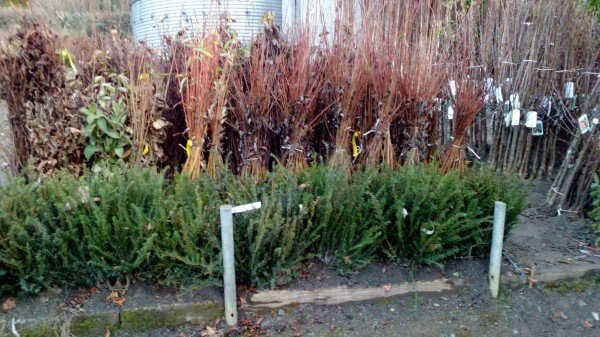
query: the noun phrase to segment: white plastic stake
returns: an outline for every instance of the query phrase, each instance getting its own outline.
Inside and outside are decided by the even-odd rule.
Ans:
[[[504,231],[505,219],[506,205],[504,202],[496,201],[495,203],[493,224],[492,241],[490,258],[489,273],[490,290],[493,298],[497,298],[499,289],[499,282],[501,266],[502,250]]]
[[[454,109],[452,105],[448,105],[447,115],[449,120],[453,120],[454,114]]]
[[[231,205],[224,205],[220,207],[220,220],[221,226],[222,248],[224,275],[224,287],[225,315],[226,323],[230,326],[237,325],[237,310],[236,287],[235,269],[234,246],[233,230],[232,207]]]
[[[234,248],[235,250],[233,231],[233,213],[239,213],[260,208],[261,202],[254,203],[233,207],[230,205],[224,205],[220,206],[220,218],[222,245],[224,290],[225,312],[226,323],[230,326],[237,325],[237,307],[236,288],[235,265]]]

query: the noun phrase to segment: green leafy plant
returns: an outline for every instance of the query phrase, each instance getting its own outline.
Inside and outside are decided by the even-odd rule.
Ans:
[[[125,98],[129,91],[129,86],[127,78],[122,75],[112,74],[108,76],[108,80],[103,76],[97,76],[94,80],[94,87],[98,90],[95,102],[86,107],[81,108],[81,112],[86,116],[86,122],[85,133],[89,140],[89,144],[85,147],[84,154],[88,161],[92,159],[95,155],[99,158],[103,158],[122,159],[128,157],[132,143],[131,138],[131,130],[126,126],[127,118],[127,108]]]

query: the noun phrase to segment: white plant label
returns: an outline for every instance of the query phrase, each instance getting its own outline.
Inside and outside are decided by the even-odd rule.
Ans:
[[[597,125],[599,123],[599,119],[598,118],[594,118],[592,121],[593,124]]]
[[[537,112],[535,111],[530,111],[527,113],[525,126],[529,128],[535,128],[537,123]]]
[[[510,95],[510,102],[513,109],[520,109],[520,101],[519,94],[517,93],[515,94]]]
[[[455,97],[456,95],[456,82],[454,80],[450,80],[449,83],[450,91],[452,96]]]
[[[570,98],[574,98],[574,83],[572,82],[566,82],[565,85],[565,98],[569,99]]]
[[[541,120],[538,120],[536,124],[536,127],[533,129],[532,134],[534,136],[541,136],[544,134],[543,129],[543,124]]]
[[[591,131],[591,127],[587,114],[583,114],[578,120],[578,121],[580,128],[582,134],[584,134],[590,131]]]
[[[252,210],[261,208],[262,204],[262,202],[253,202],[255,203],[248,204],[232,207],[232,212],[233,214],[238,213],[240,213]]]
[[[514,126],[518,126],[520,122],[520,118],[521,114],[519,109],[514,109],[512,110],[511,125]]]
[[[496,103],[497,102],[499,103],[504,101],[503,98],[502,92],[502,88],[501,87],[497,87],[495,90]]]
[[[447,115],[449,120],[453,120],[454,114],[454,109],[452,105],[450,105],[448,106]]]
[[[507,127],[511,124],[512,116],[512,112],[509,112],[505,114],[504,119],[506,127]]]

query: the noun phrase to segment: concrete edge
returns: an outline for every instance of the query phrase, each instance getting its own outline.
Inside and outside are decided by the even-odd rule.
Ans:
[[[125,308],[113,311],[94,313],[87,313],[75,316],[59,315],[37,319],[16,320],[15,327],[21,337],[36,337],[61,336],[61,332],[68,332],[76,337],[97,336],[103,336],[107,330],[138,331],[172,326],[206,324],[222,316],[224,309],[222,303],[212,302],[202,302],[198,303],[183,303],[133,308]],[[12,330],[12,317],[0,318],[0,337],[14,337]]]

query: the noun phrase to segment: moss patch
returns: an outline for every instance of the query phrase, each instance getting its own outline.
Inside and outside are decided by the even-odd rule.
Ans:
[[[115,311],[116,312],[109,312],[91,315],[79,316],[73,318],[70,323],[70,332],[77,336],[98,336],[103,335],[106,329],[111,329],[119,325],[119,313]]]
[[[600,272],[595,271],[583,277],[578,279],[572,280],[563,280],[551,282],[544,284],[544,288],[549,291],[554,290],[562,293],[577,292],[581,292],[586,290],[592,286],[600,286]]]
[[[188,324],[205,324],[217,318],[223,314],[223,306],[217,303],[190,303],[188,304],[177,304],[157,307],[155,308],[141,308],[128,310],[121,313],[121,329],[132,331],[141,331],[155,328]]]

